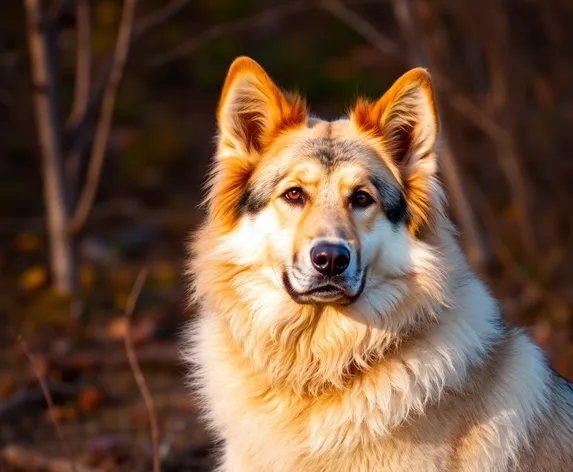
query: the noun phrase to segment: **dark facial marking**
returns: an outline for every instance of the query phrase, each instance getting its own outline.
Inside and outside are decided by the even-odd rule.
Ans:
[[[315,138],[305,141],[299,151],[303,155],[318,160],[321,165],[327,170],[327,172],[341,163],[350,161],[355,159],[361,155],[371,154],[373,152],[355,142],[325,137],[320,138]],[[328,136],[331,135],[329,130]]]
[[[271,177],[267,177],[248,184],[240,199],[238,204],[239,212],[242,214],[255,214],[261,211],[269,202],[273,194],[275,188],[284,177],[283,173]]]
[[[373,184],[377,190],[382,203],[382,207],[387,217],[392,224],[397,224],[405,220],[407,216],[407,204],[403,192],[398,188],[378,177],[374,176],[372,179]]]

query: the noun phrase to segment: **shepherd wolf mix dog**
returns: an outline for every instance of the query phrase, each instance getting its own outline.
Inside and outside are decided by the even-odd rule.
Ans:
[[[496,301],[468,266],[446,213],[445,195],[438,179],[435,147],[439,125],[430,77],[424,69],[414,69],[401,76],[377,102],[359,99],[347,117],[330,122],[311,116],[300,96],[283,93],[256,62],[243,56],[231,64],[218,108],[218,145],[209,182],[206,220],[193,239],[189,272],[200,314],[188,333],[187,359],[194,364],[195,382],[211,427],[223,441],[218,470],[226,472],[312,472],[573,471],[573,389],[548,366],[542,354],[523,331],[505,324]]]

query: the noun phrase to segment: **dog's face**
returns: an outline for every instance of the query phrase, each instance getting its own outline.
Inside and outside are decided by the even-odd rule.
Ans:
[[[280,140],[276,151],[266,156],[250,179],[240,204],[240,226],[258,242],[250,251],[260,262],[272,266],[278,280],[286,292],[298,303],[332,303],[347,304],[357,299],[363,290],[370,266],[385,252],[399,254],[407,233],[407,207],[404,194],[397,179],[372,147],[350,128],[348,120],[332,123],[314,122]]]
[[[223,90],[218,117],[220,134],[209,199],[211,221],[218,221],[218,234],[224,233],[216,249],[241,268],[236,290],[250,291],[258,283],[270,284],[299,304],[348,305],[360,299],[365,287],[379,287],[413,272],[420,235],[431,227],[440,193],[435,177],[436,167],[433,148],[438,126],[429,77],[425,71],[416,69],[406,74],[376,103],[358,101],[349,118],[328,122],[309,117],[302,99],[283,94],[260,67],[250,59],[240,58],[232,65]],[[251,286],[244,279],[245,272],[251,275]]]

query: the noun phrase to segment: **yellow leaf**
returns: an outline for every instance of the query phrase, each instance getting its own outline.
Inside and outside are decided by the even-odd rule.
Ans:
[[[42,241],[41,237],[37,234],[29,232],[25,232],[17,235],[16,238],[16,246],[19,251],[26,253],[34,253],[39,252],[42,246]]]
[[[108,324],[107,328],[107,332],[111,338],[116,339],[124,339],[127,329],[127,323],[125,317],[118,317],[113,320]]]
[[[39,287],[45,284],[47,279],[47,271],[45,267],[40,265],[35,265],[26,270],[20,277],[19,284],[23,287],[27,289],[34,289]]]

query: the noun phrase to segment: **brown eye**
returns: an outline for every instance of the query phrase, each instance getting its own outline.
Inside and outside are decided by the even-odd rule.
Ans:
[[[358,191],[353,194],[352,199],[352,206],[356,208],[365,208],[371,205],[374,201],[370,195],[364,191]]]
[[[303,203],[304,201],[304,195],[301,188],[296,187],[290,189],[286,192],[283,194],[283,198],[291,203]]]

